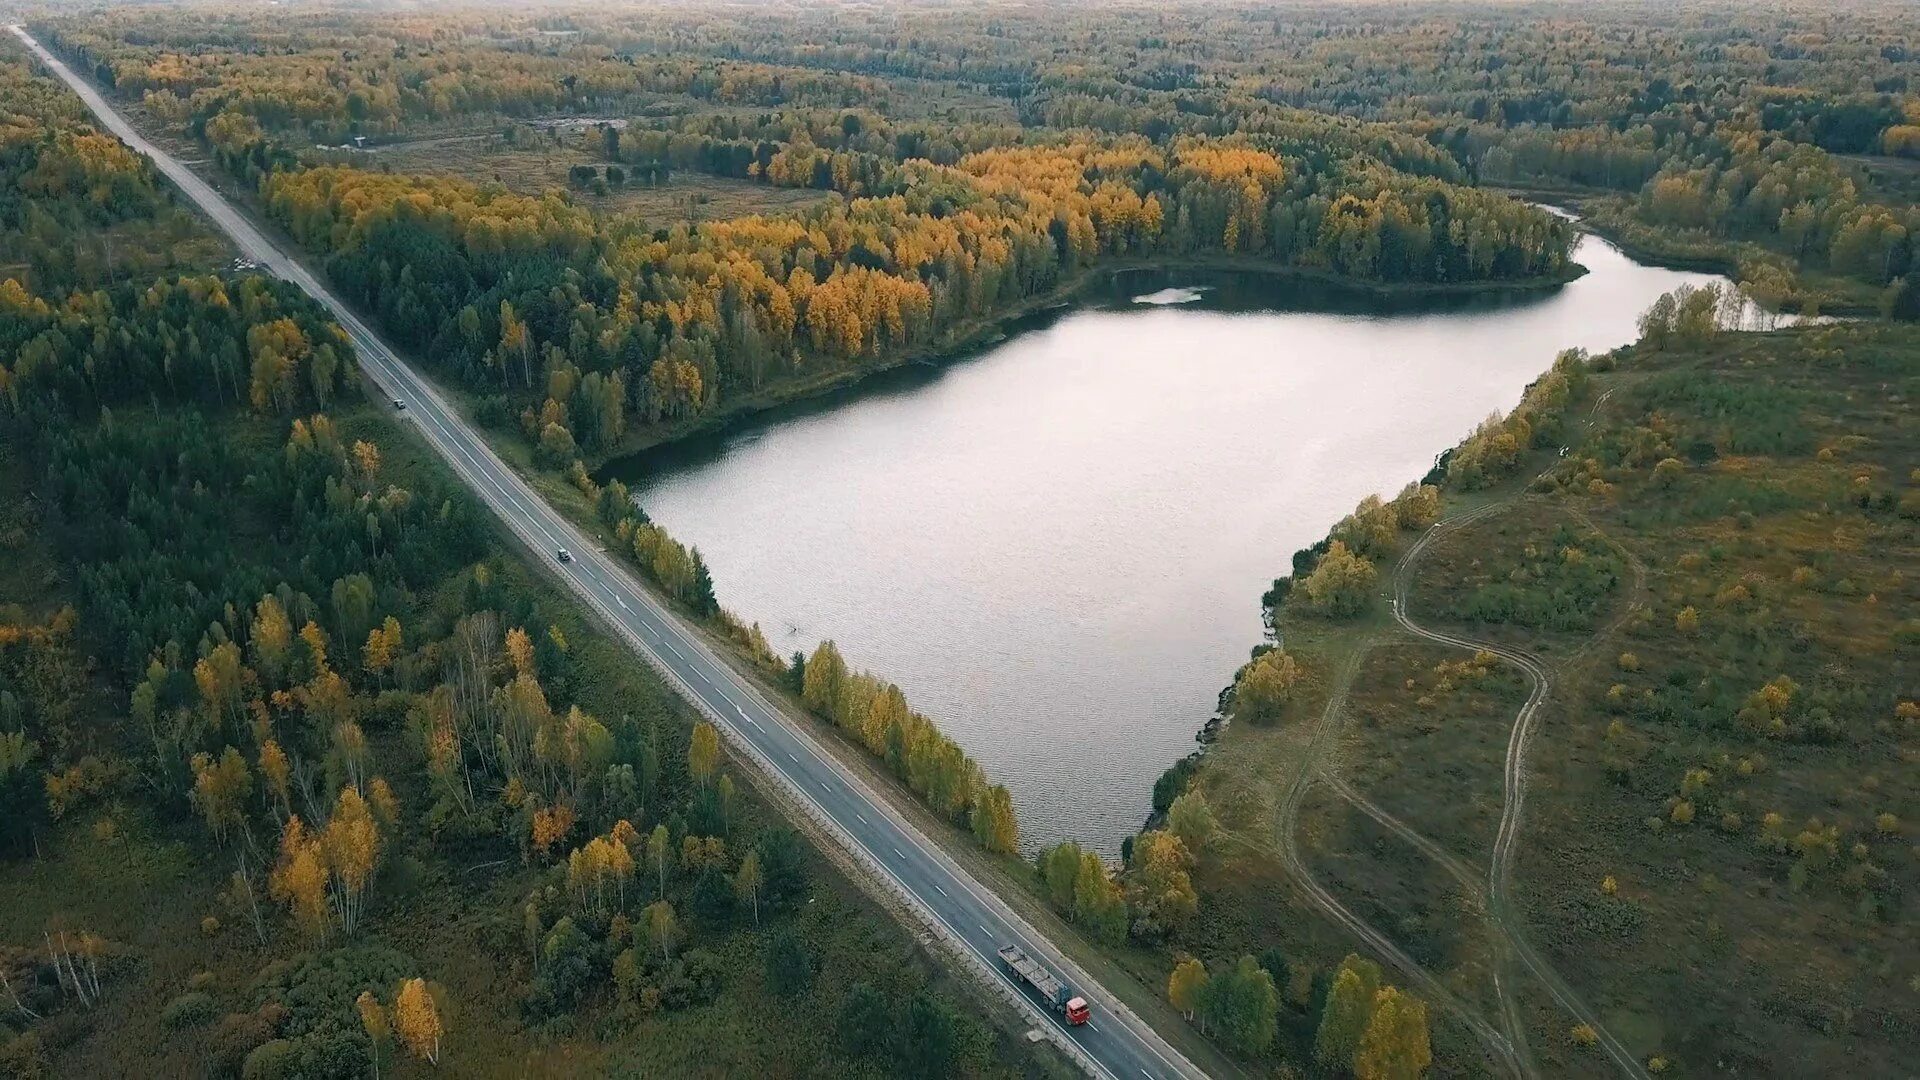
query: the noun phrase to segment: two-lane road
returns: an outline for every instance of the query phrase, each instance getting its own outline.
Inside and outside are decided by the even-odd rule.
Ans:
[[[388,398],[405,405],[402,413],[521,541],[603,617],[609,626],[669,679],[855,857],[900,894],[930,928],[1015,992],[1037,1020],[1092,1073],[1121,1080],[1202,1076],[1201,1072],[1057,951],[1049,942],[813,740],[806,720],[766,699],[709,649],[697,631],[660,604],[630,573],[556,512],[495,455],[442,397],[300,263],[278,248],[235,207],[185,166],[146,141],[97,92],[17,25],[10,29],[85,102],[104,126],[151,160],[233,240],[243,254],[324,304],[354,341],[366,374]],[[996,949],[1015,943],[1067,978],[1094,1006],[1091,1023],[1071,1028],[1016,987],[997,962]],[[563,547],[573,552],[572,562],[559,563],[554,554]]]

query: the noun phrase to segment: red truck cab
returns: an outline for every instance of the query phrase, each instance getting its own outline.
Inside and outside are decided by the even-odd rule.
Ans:
[[[1073,1025],[1081,1025],[1087,1023],[1090,1018],[1090,1009],[1086,999],[1076,996],[1067,1002],[1064,1011],[1065,1016],[1068,1022]]]

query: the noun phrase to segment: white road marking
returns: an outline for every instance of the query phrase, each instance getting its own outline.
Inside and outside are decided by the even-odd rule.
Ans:
[[[943,896],[947,896],[946,891],[938,884],[936,883],[932,886]]]
[[[856,812],[856,817],[860,820],[862,824],[870,824],[867,820],[863,815]]]
[[[897,847],[892,849],[897,857],[904,861],[906,857],[904,855]]]

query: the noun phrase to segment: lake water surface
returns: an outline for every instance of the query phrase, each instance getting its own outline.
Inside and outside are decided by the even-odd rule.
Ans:
[[[1114,853],[1147,812],[1154,778],[1189,750],[1221,687],[1262,637],[1259,597],[1291,560],[1369,493],[1393,494],[1493,410],[1509,408],[1563,347],[1604,350],[1632,340],[1638,315],[1664,291],[1717,278],[1639,265],[1603,240],[1584,238],[1576,256],[1592,272],[1553,293],[1397,302],[1289,279],[1153,273],[1123,275],[1083,304],[1017,325],[1007,340],[953,365],[891,371],[850,391],[757,417],[744,426],[617,464],[649,516],[706,555],[722,604],[761,626],[783,653],[834,638],[849,661],[894,681],[1014,794],[1026,847],[1071,836]]]

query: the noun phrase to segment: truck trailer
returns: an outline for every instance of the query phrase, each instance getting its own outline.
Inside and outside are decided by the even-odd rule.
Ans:
[[[1086,1024],[1090,1017],[1090,1008],[1085,999],[1074,994],[1071,987],[1029,956],[1018,946],[1008,945],[1000,948],[998,954],[1007,970],[1014,978],[1032,988],[1049,1008],[1065,1017],[1070,1025]]]

